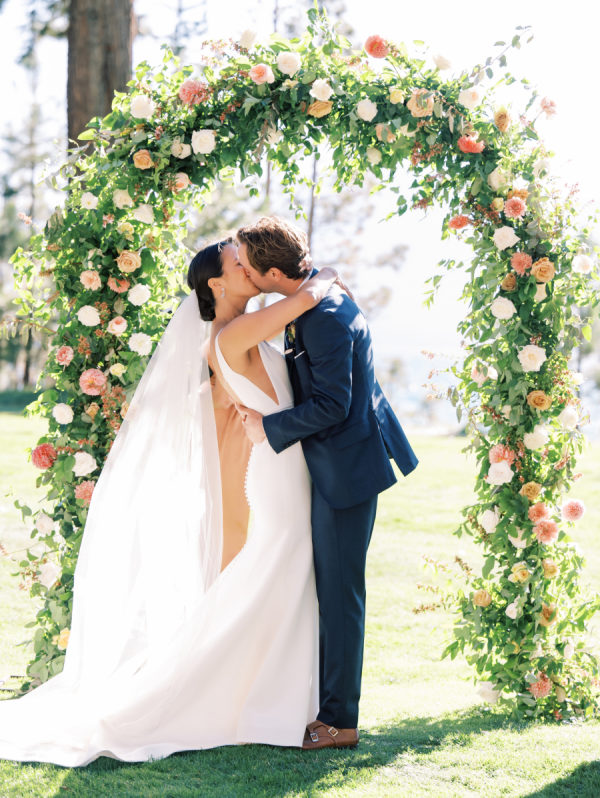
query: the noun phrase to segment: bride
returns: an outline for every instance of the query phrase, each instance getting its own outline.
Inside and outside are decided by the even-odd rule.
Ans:
[[[187,276],[191,292],[173,314],[136,389],[127,414],[109,452],[91,500],[74,576],[72,623],[63,671],[20,698],[0,702],[0,758],[82,767],[102,755],[132,762],[165,757],[176,751],[245,743],[301,746],[306,726],[318,711],[318,614],[311,547],[310,481],[300,442],[277,455],[266,442],[252,446],[244,488],[252,517],[248,537],[237,556],[224,551],[223,540],[236,551],[240,549],[240,519],[248,518],[244,499],[224,483],[244,459],[244,448],[223,447],[219,461],[218,433],[210,379],[211,370],[234,401],[264,415],[294,406],[284,357],[268,342],[289,322],[322,300],[338,274],[325,267],[293,294],[255,313],[245,313],[247,301],[259,293],[238,260],[236,244],[229,238],[200,251],[191,262]]]

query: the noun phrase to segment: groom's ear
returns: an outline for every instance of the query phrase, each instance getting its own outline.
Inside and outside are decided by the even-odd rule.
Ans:
[[[284,276],[281,270],[275,267],[271,267],[267,273],[268,276],[275,282],[280,282]]]

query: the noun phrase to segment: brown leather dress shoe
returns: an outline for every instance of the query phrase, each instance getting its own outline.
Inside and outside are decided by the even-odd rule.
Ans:
[[[333,748],[341,748],[346,747],[355,748],[359,741],[359,736],[358,729],[339,729],[324,723],[321,721],[317,720],[307,725],[302,747],[305,750],[313,750],[332,747]]]

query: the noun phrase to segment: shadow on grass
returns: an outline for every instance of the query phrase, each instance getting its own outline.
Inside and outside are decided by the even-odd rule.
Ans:
[[[476,708],[463,713],[437,717],[407,718],[361,733],[361,742],[356,749],[324,750],[316,752],[305,752],[298,749],[255,745],[225,747],[203,751],[179,752],[163,759],[140,763],[126,763],[103,756],[84,768],[68,769],[62,779],[55,781],[55,790],[44,795],[95,796],[99,795],[159,797],[200,796],[204,798],[247,798],[297,796],[317,796],[333,788],[366,786],[377,774],[378,770],[389,765],[400,755],[409,750],[425,754],[447,744],[467,744],[472,736],[503,727],[520,728],[509,721],[504,714],[487,712]],[[53,772],[59,777],[65,769],[37,763],[28,763],[19,767],[33,769],[42,768],[46,776]]]
[[[580,798],[597,798],[600,794],[600,760],[580,764],[569,776],[562,778],[551,784],[537,791],[528,794],[523,798],[572,798],[576,796]],[[599,757],[600,755],[600,744],[599,746]]]

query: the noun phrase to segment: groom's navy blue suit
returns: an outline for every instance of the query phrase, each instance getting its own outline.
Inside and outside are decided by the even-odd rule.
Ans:
[[[371,335],[365,318],[357,306],[336,284],[319,304],[285,328],[286,360],[294,393],[295,407],[264,417],[263,422],[268,442],[277,453],[300,440],[312,479],[312,532],[316,582],[320,619],[320,711],[317,719],[339,728],[357,728],[363,654],[365,609],[365,566],[367,549],[375,519],[378,494],[397,481],[389,457],[395,460],[401,472],[407,476],[419,462],[374,375]]]

